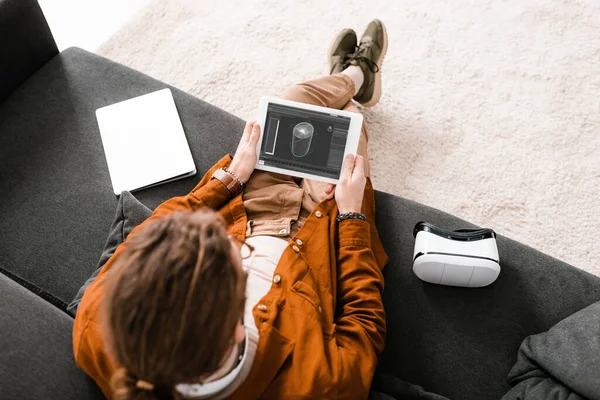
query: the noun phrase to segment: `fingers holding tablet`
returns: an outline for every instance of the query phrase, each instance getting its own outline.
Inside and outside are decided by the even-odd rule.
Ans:
[[[256,141],[257,143],[259,136],[260,138],[260,130],[257,121],[253,120],[247,122],[244,129],[240,143],[240,145],[245,144],[246,144],[251,140],[253,132],[255,132],[253,127],[258,126],[258,136],[256,136]],[[238,148],[240,147],[239,145]]]
[[[228,170],[238,178],[242,183],[246,183],[249,179],[255,167],[257,156],[256,149],[260,136],[260,126],[255,120],[247,122],[241,139],[230,166]]]
[[[366,178],[364,168],[364,158],[360,155],[355,156],[349,153],[345,158],[341,176],[338,184],[335,189],[335,198],[340,213],[344,213],[353,212],[360,213],[363,199],[366,182]]]
[[[330,199],[334,197],[335,191],[335,185],[330,183],[325,188],[326,199]]]

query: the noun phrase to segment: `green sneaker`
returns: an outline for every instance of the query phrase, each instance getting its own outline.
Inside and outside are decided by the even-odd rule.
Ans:
[[[388,38],[386,28],[380,20],[376,19],[369,23],[361,39],[357,50],[355,54],[349,57],[350,64],[360,66],[364,74],[364,82],[354,99],[366,107],[371,107],[378,103],[381,97],[381,68],[388,46]]]
[[[355,31],[351,29],[343,29],[333,40],[331,43],[328,54],[328,72],[330,75],[342,72],[349,64],[349,57],[355,53],[357,46],[357,36]]]

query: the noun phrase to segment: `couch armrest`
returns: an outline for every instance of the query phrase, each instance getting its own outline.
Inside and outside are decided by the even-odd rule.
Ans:
[[[0,0],[0,102],[6,99],[20,84],[58,53],[56,44],[40,7],[36,0]]]
[[[0,399],[32,399],[89,400],[102,398],[101,392],[94,382],[89,378],[76,365],[73,358],[72,335],[73,319],[47,302],[0,273]]]

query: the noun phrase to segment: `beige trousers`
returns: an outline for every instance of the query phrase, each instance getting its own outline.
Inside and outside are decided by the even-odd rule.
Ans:
[[[327,183],[306,179],[296,178],[285,175],[263,171],[255,170],[250,179],[244,186],[243,199],[248,219],[246,236],[265,235],[284,237],[293,236],[300,229],[306,219],[314,209],[326,196],[324,192]],[[343,74],[336,74],[309,81],[292,86],[285,90],[281,97],[288,100],[354,112],[360,112],[352,101],[355,89],[354,82],[347,76]],[[363,155],[366,163],[365,170],[368,177],[370,172],[367,151],[368,134],[365,123],[363,122],[357,153]]]

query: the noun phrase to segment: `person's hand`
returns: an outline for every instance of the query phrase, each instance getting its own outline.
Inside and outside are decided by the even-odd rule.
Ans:
[[[331,184],[326,187],[325,191],[329,198],[335,195],[335,198],[340,214],[350,212],[360,213],[361,211],[366,181],[364,166],[364,158],[360,155],[354,156],[350,154],[345,157],[344,166],[337,187]]]
[[[251,121],[246,123],[245,129],[230,166],[229,165],[228,170],[240,179],[244,184],[248,181],[255,167],[257,160],[256,146],[257,146],[260,136],[260,125],[255,121]]]

